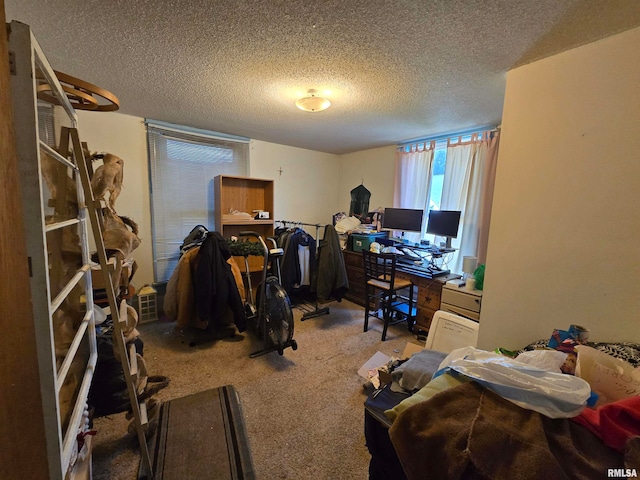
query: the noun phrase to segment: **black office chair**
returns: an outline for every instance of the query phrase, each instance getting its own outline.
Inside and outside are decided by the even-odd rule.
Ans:
[[[388,326],[404,321],[408,321],[408,329],[412,330],[417,310],[414,300],[414,285],[410,280],[396,277],[396,263],[397,255],[390,253],[384,253],[378,254],[363,249],[363,255],[365,278],[365,308],[364,333],[368,330],[369,315],[384,320],[382,337],[383,342],[386,338]],[[402,295],[401,291],[409,289],[408,295]]]

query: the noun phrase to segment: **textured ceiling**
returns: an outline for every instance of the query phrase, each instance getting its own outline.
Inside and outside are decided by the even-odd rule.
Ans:
[[[316,1],[254,0],[4,0],[7,19],[29,24],[54,68],[103,87],[120,98],[122,113],[331,153],[346,153],[428,136],[500,123],[506,74],[509,69],[640,25],[640,0],[422,0],[320,0]],[[304,113],[294,107],[294,100],[309,88],[330,92],[331,108],[321,113]]]

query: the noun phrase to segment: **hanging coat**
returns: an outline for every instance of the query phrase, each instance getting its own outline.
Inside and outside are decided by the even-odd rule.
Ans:
[[[319,300],[325,300],[331,298],[340,301],[349,289],[348,279],[343,255],[340,246],[339,237],[333,225],[326,225],[323,239],[320,245],[317,265],[316,286],[316,293]]]
[[[297,288],[305,284],[303,280],[302,272],[306,270],[311,277],[315,269],[316,244],[313,237],[302,229],[297,228],[294,232],[290,233],[286,242],[284,249],[284,254],[281,264],[282,287],[290,294]],[[299,252],[301,247],[308,249],[307,264],[305,265],[301,263]]]
[[[198,254],[199,258],[194,277],[194,289],[196,310],[200,319],[208,322],[207,331],[214,332],[224,326],[222,321],[224,312],[227,306],[231,308],[235,324],[240,332],[245,331],[247,322],[242,300],[239,292],[230,266],[227,262],[231,255],[227,241],[217,232],[209,232],[201,246]]]

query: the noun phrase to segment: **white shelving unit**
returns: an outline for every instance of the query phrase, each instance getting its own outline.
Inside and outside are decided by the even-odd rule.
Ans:
[[[31,302],[36,340],[38,365],[47,460],[50,479],[91,478],[90,447],[79,453],[77,436],[88,429],[86,403],[97,359],[97,354],[89,254],[87,209],[77,164],[49,147],[38,136],[38,93],[44,91],[56,97],[70,128],[77,128],[77,115],[28,25],[13,21],[9,26],[9,43],[12,102],[25,230],[30,271],[30,290],[22,301]],[[69,151],[69,144],[60,147],[60,151]],[[83,293],[87,301],[81,302]]]

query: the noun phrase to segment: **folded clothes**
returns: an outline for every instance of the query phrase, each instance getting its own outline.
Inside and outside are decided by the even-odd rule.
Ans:
[[[432,350],[425,349],[413,354],[408,360],[393,371],[392,376],[393,380],[397,381],[403,389],[410,391],[418,390],[430,382],[434,374],[438,369],[440,364],[448,354]]]

